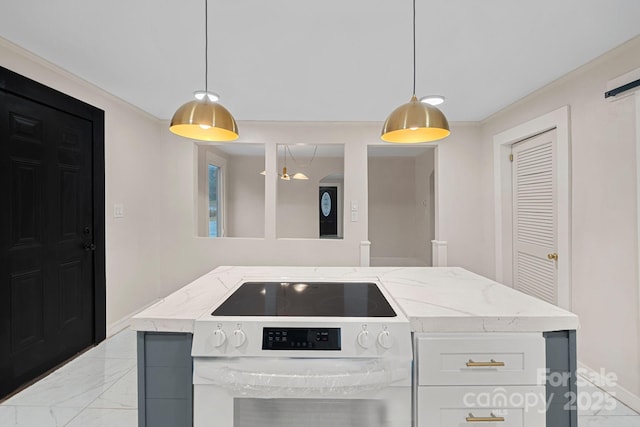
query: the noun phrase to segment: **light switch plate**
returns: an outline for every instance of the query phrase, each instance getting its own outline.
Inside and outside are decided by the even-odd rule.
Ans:
[[[357,211],[358,209],[358,201],[356,200],[352,200],[351,203],[351,211]]]
[[[114,204],[114,218],[123,218],[124,216],[124,205],[120,204]]]

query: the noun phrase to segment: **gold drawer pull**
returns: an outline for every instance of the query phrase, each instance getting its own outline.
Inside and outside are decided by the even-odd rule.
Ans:
[[[499,362],[492,359],[488,362],[474,362],[473,360],[469,359],[469,360],[466,364],[467,367],[504,367],[506,363],[502,362]]]
[[[506,418],[502,417],[497,417],[492,413],[491,412],[489,417],[476,417],[471,413],[470,412],[468,417],[466,417],[466,422],[504,422]]]

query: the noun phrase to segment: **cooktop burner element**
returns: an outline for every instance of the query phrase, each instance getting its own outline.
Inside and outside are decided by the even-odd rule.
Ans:
[[[213,312],[211,316],[272,316],[333,317],[396,317],[396,313],[375,283],[356,283],[348,282],[344,283],[328,282],[248,282],[243,284],[232,294]]]

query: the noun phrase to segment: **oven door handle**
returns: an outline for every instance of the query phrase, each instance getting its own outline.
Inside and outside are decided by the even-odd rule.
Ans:
[[[194,359],[194,384],[209,384],[224,388],[240,395],[270,395],[277,394],[282,396],[317,395],[325,396],[348,395],[374,391],[394,385],[405,380],[410,382],[411,372],[411,361],[379,360],[352,360],[344,361],[321,359],[288,360],[284,359],[273,361],[267,365],[253,366],[251,362],[241,364],[213,359]],[[257,360],[253,358],[253,362],[260,364]]]

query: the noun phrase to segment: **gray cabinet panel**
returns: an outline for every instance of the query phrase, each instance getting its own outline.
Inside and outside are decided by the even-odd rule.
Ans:
[[[146,366],[182,366],[189,367],[192,365],[191,356],[191,334],[159,333],[145,333],[145,362]],[[184,349],[189,349],[186,353]]]
[[[577,364],[576,351],[576,331],[560,331],[544,333],[546,344],[546,360],[547,374],[546,391],[548,408],[547,413],[547,427],[577,427],[577,410],[575,406],[577,394],[576,373]]]
[[[187,420],[191,420],[192,405],[190,401],[182,399],[147,399],[147,410],[146,427],[160,427],[191,426],[192,422],[186,424]]]
[[[192,334],[166,333],[138,332],[138,427],[193,427],[193,409],[192,363],[191,354]]]
[[[158,367],[148,366],[146,369],[146,395],[147,399],[168,399],[172,398],[179,399],[183,399],[191,393],[192,383],[192,371],[190,367]]]

